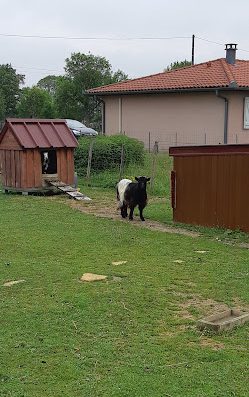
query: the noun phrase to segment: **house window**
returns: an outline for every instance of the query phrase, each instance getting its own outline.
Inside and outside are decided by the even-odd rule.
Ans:
[[[249,129],[249,97],[245,97],[244,102],[244,129]]]
[[[57,172],[57,161],[56,150],[49,150],[47,151],[42,151],[41,154],[42,173],[43,174],[56,174]]]

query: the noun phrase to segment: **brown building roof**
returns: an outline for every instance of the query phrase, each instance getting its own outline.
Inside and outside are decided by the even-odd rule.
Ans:
[[[7,118],[3,128],[0,134],[0,144],[7,130],[10,129],[20,145],[25,149],[42,148],[64,148],[62,147],[75,148],[77,145],[77,141],[70,129],[67,126],[65,120],[57,119],[31,119],[11,118]]]
[[[108,94],[144,92],[158,92],[184,90],[189,90],[217,88],[233,88],[237,89],[244,88],[249,88],[249,61],[240,60],[236,60],[235,64],[230,64],[225,61],[227,60],[223,58],[206,62],[199,64],[170,71],[131,80],[95,88],[88,90],[88,93],[95,94]]]

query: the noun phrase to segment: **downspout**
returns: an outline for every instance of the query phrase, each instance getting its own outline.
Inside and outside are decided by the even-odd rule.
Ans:
[[[121,134],[122,134],[122,97],[120,97],[119,100],[119,122],[118,129],[119,129],[118,133]]]
[[[102,132],[101,130],[102,135],[105,135],[106,131],[106,122],[105,115],[106,117],[105,112],[105,101],[103,99],[99,99],[100,102],[102,106],[101,109],[101,115],[102,119],[101,122],[102,128]]]
[[[224,144],[227,144],[228,142],[228,108],[229,102],[227,98],[221,95],[220,94],[219,90],[216,90],[215,92],[217,97],[224,100]]]
[[[101,103],[101,134],[104,135],[105,135],[106,131],[105,120],[105,101],[103,99],[99,98],[96,96],[94,96],[95,100],[100,103]]]

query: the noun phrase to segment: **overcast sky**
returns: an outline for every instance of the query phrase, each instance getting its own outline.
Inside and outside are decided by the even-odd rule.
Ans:
[[[75,52],[90,53],[106,57],[111,64],[114,71],[120,69],[131,78],[139,77],[161,72],[172,62],[186,59],[191,60],[191,37],[194,33],[199,39],[195,39],[195,64],[208,60],[220,58],[225,56],[224,43],[238,43],[239,50],[236,56],[240,59],[249,59],[249,29],[248,25],[249,5],[249,0],[211,0],[207,1],[199,0],[122,0],[0,0],[0,64],[10,63],[20,73],[24,74],[26,78],[26,85],[32,86],[42,78],[50,74],[60,75],[64,73],[65,59]],[[90,38],[98,38],[94,40],[87,39],[79,40],[11,37],[5,35],[20,35],[56,36]],[[176,39],[154,40],[134,40],[138,38],[150,38],[158,38],[183,37]]]

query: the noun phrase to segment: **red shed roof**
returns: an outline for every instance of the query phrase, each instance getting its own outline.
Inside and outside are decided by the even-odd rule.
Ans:
[[[0,144],[7,130],[10,129],[20,145],[25,149],[40,148],[63,148],[61,147],[75,148],[78,144],[76,139],[71,131],[66,124],[65,120],[59,119],[31,119],[11,118],[7,118],[1,133],[0,134]]]
[[[234,65],[228,64],[225,59],[221,58],[221,59],[214,60],[170,71],[113,84],[95,88],[88,90],[88,93],[95,94],[108,94],[150,92],[158,92],[182,90],[189,90],[217,88],[231,88],[236,89],[245,88],[249,88],[249,61],[241,60],[236,60]]]

